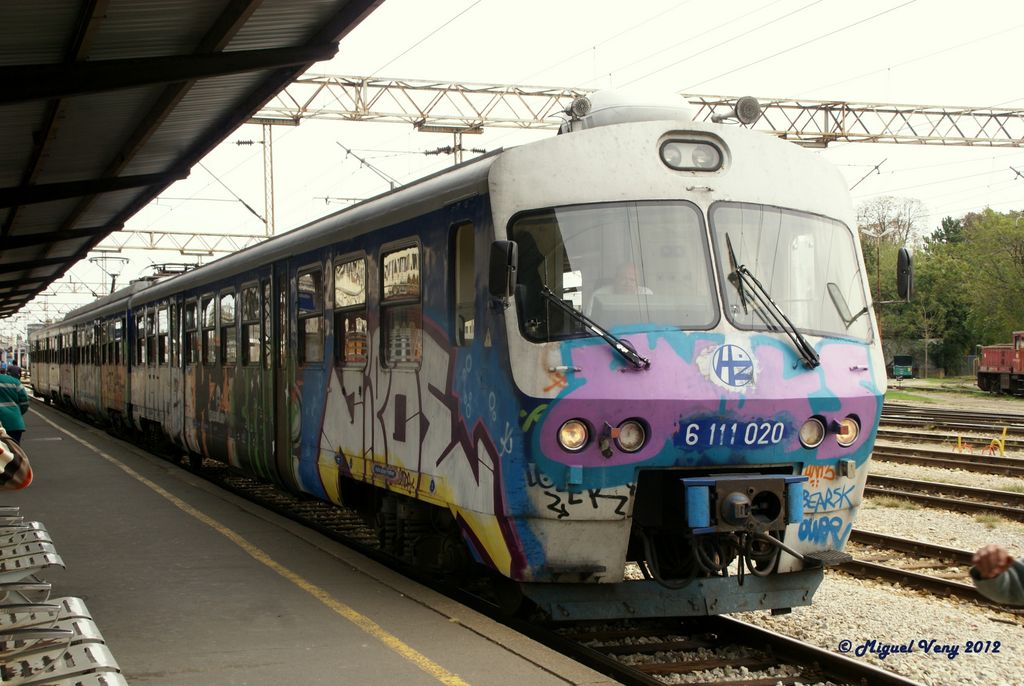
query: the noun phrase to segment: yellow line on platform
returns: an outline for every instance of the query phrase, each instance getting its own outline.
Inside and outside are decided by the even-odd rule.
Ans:
[[[461,677],[448,671],[383,628],[372,620],[335,598],[329,593],[277,562],[264,551],[221,523],[193,507],[107,453],[63,428],[37,412],[37,416],[54,428],[80,443],[169,501],[178,508],[207,525],[233,542],[253,558],[311,595],[333,611],[383,643],[389,648],[447,686],[470,686]]]

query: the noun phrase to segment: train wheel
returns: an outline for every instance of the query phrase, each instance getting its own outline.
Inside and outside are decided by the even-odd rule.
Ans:
[[[495,576],[493,584],[493,594],[498,606],[503,614],[511,616],[520,613],[526,606],[526,599],[519,583],[505,577],[499,576]]]

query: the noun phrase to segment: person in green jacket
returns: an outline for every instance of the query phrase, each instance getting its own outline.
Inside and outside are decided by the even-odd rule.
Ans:
[[[0,424],[15,441],[20,444],[21,437],[26,427],[23,416],[29,410],[29,398],[19,379],[5,374],[0,374]]]
[[[978,591],[989,599],[999,603],[1011,605],[1024,605],[1024,563],[1013,558],[1005,547],[995,544],[989,544],[978,550],[973,557],[970,575]]]

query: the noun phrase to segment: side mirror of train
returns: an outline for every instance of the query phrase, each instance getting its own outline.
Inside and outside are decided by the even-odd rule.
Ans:
[[[913,275],[912,259],[909,250],[905,247],[899,249],[897,265],[897,288],[898,296],[904,300],[909,301],[911,296]]]
[[[507,298],[513,295],[516,283],[516,276],[518,261],[518,247],[515,241],[496,240],[492,243],[491,247],[489,265],[489,291],[492,296],[502,298]]]

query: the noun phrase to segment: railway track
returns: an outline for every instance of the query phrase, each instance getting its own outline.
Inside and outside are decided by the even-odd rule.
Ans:
[[[989,603],[967,579],[973,552],[857,529],[853,529],[848,540],[851,545],[845,549],[854,555],[854,559],[838,567],[842,572],[862,578],[871,578],[900,584],[905,587],[918,589],[943,597],[952,596]]]
[[[969,433],[942,433],[931,430],[917,430],[913,427],[896,428],[888,427],[882,427],[877,430],[876,435],[879,440],[893,443],[902,442],[911,442],[919,444],[944,445],[948,451],[955,447],[959,440],[962,446],[968,446],[971,451],[984,449],[996,438],[1004,441],[1004,450],[1008,453],[1024,453],[1024,439],[1009,436],[1002,440],[1002,429],[994,430],[986,434],[975,432]]]
[[[728,617],[709,617],[684,621],[623,622],[592,627],[566,627],[558,629],[546,641],[549,645],[582,661],[625,684],[644,686],[662,686],[666,683],[721,684],[752,686],[774,686],[826,682],[836,684],[868,684],[882,686],[907,686],[917,683],[903,677]]]
[[[1013,433],[1020,434],[1024,433],[1024,415],[990,412],[959,411],[942,408],[889,403],[882,406],[881,422],[888,426],[904,426],[927,427],[957,431],[985,431],[1006,428]]]
[[[977,488],[959,485],[871,475],[867,480],[865,496],[885,496],[906,500],[925,506],[967,513],[988,513],[997,514],[1016,521],[1024,521],[1024,494],[1012,492]]]
[[[877,442],[871,455],[873,460],[906,464],[912,464],[945,469],[959,469],[979,473],[1010,476],[1024,476],[1024,458],[1002,457],[985,454],[964,453],[894,445]]]
[[[599,626],[551,624],[501,614],[491,589],[476,584],[457,588],[403,567],[399,570],[524,634],[626,684],[661,686],[674,675],[684,675],[698,684],[728,684],[732,686],[767,686],[818,683],[894,686],[919,686],[916,682],[831,651],[725,617],[710,617],[618,623],[602,622]],[[204,459],[201,475],[233,492],[349,546],[394,568],[395,561],[381,552],[375,531],[356,513],[316,500],[303,499],[237,472],[221,463]]]

